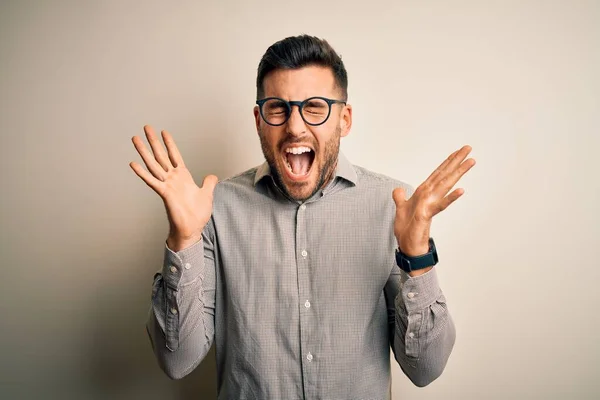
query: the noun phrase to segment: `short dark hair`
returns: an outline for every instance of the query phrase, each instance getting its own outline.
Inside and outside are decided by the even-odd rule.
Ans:
[[[348,82],[347,73],[341,58],[326,40],[304,34],[298,36],[288,37],[275,43],[269,47],[263,56],[259,64],[256,83],[257,87],[257,100],[262,98],[264,95],[263,83],[266,76],[271,72],[278,69],[297,69],[308,66],[319,66],[331,68],[337,85],[342,91],[342,100],[347,102],[347,88]]]

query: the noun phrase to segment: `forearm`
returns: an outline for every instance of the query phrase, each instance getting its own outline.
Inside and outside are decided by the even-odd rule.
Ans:
[[[153,349],[160,366],[170,378],[179,379],[191,372],[204,358],[211,346],[214,335],[214,264],[205,261],[203,243],[198,243],[177,253],[165,248],[164,264],[162,270],[155,277],[152,295],[152,303],[147,322],[147,330],[151,340]]]
[[[455,327],[447,308],[445,298],[438,285],[436,270],[432,270],[417,277],[410,278],[405,274],[402,278],[402,288],[395,300],[395,329],[393,342],[396,359],[405,373],[415,385],[422,387],[430,383],[442,374],[455,342]]]

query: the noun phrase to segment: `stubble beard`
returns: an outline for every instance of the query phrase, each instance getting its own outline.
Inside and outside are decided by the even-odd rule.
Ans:
[[[285,138],[277,145],[275,149],[270,145],[263,132],[259,129],[259,136],[262,150],[265,158],[270,168],[271,172],[278,187],[283,191],[285,195],[297,201],[303,201],[309,199],[330,182],[333,177],[337,164],[339,152],[341,127],[338,125],[333,135],[326,143],[323,149],[319,149],[315,146],[316,151],[324,152],[324,162],[322,166],[315,165],[317,162],[316,154],[311,168],[319,167],[318,178],[315,186],[309,195],[298,197],[294,196],[286,185],[281,177],[285,172],[280,170],[279,164],[275,162],[276,158],[275,151],[279,151],[284,143],[293,143],[289,138]]]

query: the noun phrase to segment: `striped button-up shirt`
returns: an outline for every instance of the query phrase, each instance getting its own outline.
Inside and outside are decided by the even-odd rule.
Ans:
[[[390,347],[403,371],[416,385],[423,386],[438,377],[444,368],[454,343],[455,331],[437,280],[436,267],[421,276],[412,278],[398,268],[395,262],[396,239],[393,233],[395,209],[391,190],[402,186],[410,196],[414,190],[404,183],[353,165],[340,152],[334,180],[308,200],[301,202],[286,197],[276,184],[266,163],[217,184],[214,195],[213,214],[199,242],[178,252],[165,248],[164,266],[154,277],[151,308],[147,327],[159,365],[171,378],[182,378],[201,362],[214,342],[216,347],[218,399],[384,399],[390,396]]]

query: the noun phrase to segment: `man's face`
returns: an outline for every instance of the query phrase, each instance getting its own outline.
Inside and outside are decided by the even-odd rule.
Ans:
[[[257,105],[254,109],[255,120],[264,156],[282,189],[293,199],[302,201],[307,199],[330,181],[336,168],[339,149],[340,139],[349,133],[352,121],[352,111],[350,105],[332,104],[330,116],[324,124],[316,126],[307,125],[302,118],[297,106],[292,106],[292,112],[287,122],[280,126],[271,126],[262,119]],[[331,99],[341,100],[341,91],[337,86],[331,69],[317,66],[311,66],[293,70],[275,70],[267,75],[263,83],[264,97],[278,97],[288,101],[302,101],[311,97],[319,96]]]

